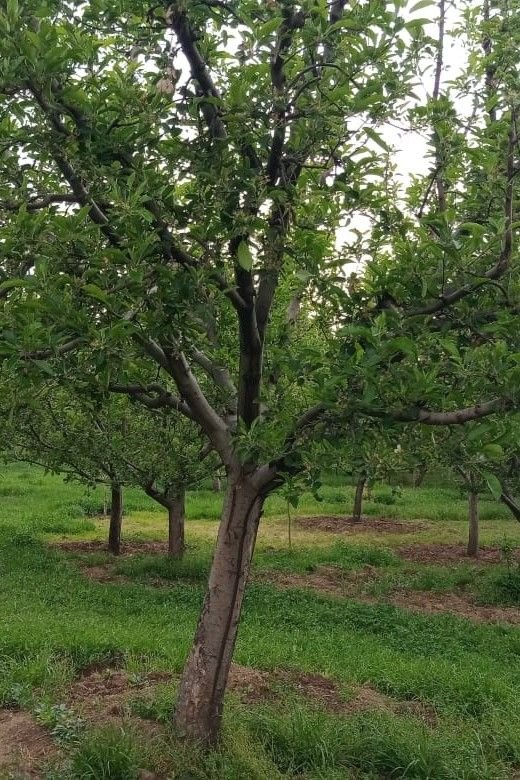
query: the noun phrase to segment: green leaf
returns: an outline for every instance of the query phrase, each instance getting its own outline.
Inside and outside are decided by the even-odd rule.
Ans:
[[[10,24],[12,26],[17,22],[19,15],[19,7],[18,0],[7,0],[6,8],[7,12],[7,17]]]
[[[279,28],[282,22],[282,17],[276,17],[271,19],[259,28],[257,32],[257,38],[260,40],[266,37],[273,32]]]
[[[9,279],[5,281],[0,284],[0,291],[10,290],[16,288],[24,288],[33,287],[37,284],[34,278],[29,277],[27,278],[23,278]]]
[[[495,443],[491,443],[483,446],[482,451],[486,456],[494,460],[500,459],[504,453],[503,448],[499,445]]]
[[[340,28],[346,28],[356,30],[361,30],[361,26],[359,20],[351,17],[352,16],[345,16],[330,26],[330,32]]]
[[[379,133],[377,133],[374,129],[370,127],[366,127],[365,130],[366,135],[378,145],[386,151],[389,152],[390,148],[384,140]]]
[[[500,482],[497,477],[493,473],[489,472],[484,472],[483,476],[491,493],[496,500],[499,500],[502,493],[502,487]]]
[[[96,285],[90,283],[83,286],[82,290],[86,295],[99,301],[103,303],[108,303],[108,296],[106,292]]]
[[[418,2],[409,9],[409,13],[412,13],[421,9],[424,8],[434,5],[434,4],[433,0],[421,0]]]
[[[246,271],[251,271],[253,264],[253,258],[250,249],[248,245],[245,241],[241,241],[237,249],[237,257],[239,265]]]
[[[415,355],[416,351],[416,345],[414,341],[408,337],[404,336],[393,338],[389,344],[393,351],[399,351],[404,353],[407,355]]]
[[[460,225],[457,231],[458,235],[466,233],[470,233],[472,236],[479,237],[483,235],[486,231],[486,227],[478,223],[470,222],[465,222]]]

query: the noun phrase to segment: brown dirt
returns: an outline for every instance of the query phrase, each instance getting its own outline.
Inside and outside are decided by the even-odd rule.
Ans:
[[[464,562],[475,565],[493,563],[498,563],[501,559],[501,553],[499,548],[491,547],[481,549],[477,559],[466,556],[466,545],[458,544],[426,543],[419,543],[414,545],[398,546],[397,552],[404,560],[422,563],[459,563]],[[520,555],[520,551],[517,551],[516,556]]]
[[[470,595],[465,595],[448,592],[439,593],[418,591],[400,591],[391,595],[388,600],[393,605],[413,611],[429,614],[447,613],[479,622],[486,622],[520,624],[520,609],[513,607],[503,607],[480,605],[473,602]]]
[[[47,730],[40,726],[30,714],[24,712],[0,709],[0,777],[7,776],[12,773],[20,780],[27,778],[38,778],[42,776],[40,770],[45,763],[59,752],[52,740]]]
[[[132,680],[127,672],[111,668],[98,669],[94,667],[84,672],[80,678],[73,683],[69,690],[68,703],[70,707],[86,720],[92,723],[102,723],[126,720],[129,715],[128,701],[138,692],[141,696],[152,696],[156,686],[172,679],[172,675],[158,672],[148,674],[142,677]]]
[[[233,663],[229,680],[229,689],[238,693],[244,703],[253,704],[265,701],[283,701],[283,691],[289,689],[326,711],[346,715],[372,710],[401,714],[412,714],[421,718],[430,725],[436,725],[436,713],[430,706],[417,701],[400,701],[381,694],[367,684],[360,686],[349,699],[334,681],[323,675],[280,668],[269,672]],[[174,676],[163,672],[153,672],[133,680],[127,672],[110,667],[101,668],[93,666],[85,671],[70,687],[66,704],[90,725],[110,725],[121,726],[130,721],[148,736],[154,738],[164,733],[160,724],[130,714],[129,701],[138,692],[140,696],[152,696],[158,684],[174,680]],[[59,750],[46,730],[37,724],[30,714],[18,711],[0,710],[0,777],[13,772],[18,780],[41,780],[41,768],[49,759],[59,756]],[[157,776],[143,771],[142,778],[148,780]]]
[[[155,555],[157,554],[166,555],[168,551],[166,542],[140,541],[142,542],[123,542],[119,558],[145,554]],[[53,542],[52,546],[67,552],[78,553],[91,553],[108,552],[107,545],[105,541],[81,541],[63,541]]]
[[[384,599],[387,603],[410,610],[430,614],[448,613],[479,622],[496,622],[514,624],[520,624],[520,612],[519,608],[481,605],[474,602],[470,594],[461,593],[399,590],[392,593]],[[373,604],[381,603],[382,599],[363,594],[361,588],[363,584],[375,580],[378,576],[378,569],[369,565],[354,571],[346,572],[334,566],[320,567],[314,572],[306,574],[275,572],[269,573],[269,581],[281,588],[310,588],[319,592],[343,598],[352,597],[360,601]]]
[[[376,567],[366,565],[358,569],[347,571],[333,565],[317,567],[315,571],[307,573],[275,572],[263,573],[256,578],[260,581],[268,582],[282,588],[310,588],[320,592],[341,597],[345,597],[356,593],[362,584],[377,579],[378,571]]]
[[[273,698],[273,693],[270,687],[270,674],[269,672],[237,664],[233,664],[230,671],[228,685],[228,689],[239,694],[241,699],[245,703],[252,703],[264,701]]]
[[[331,533],[352,534],[361,534],[369,532],[403,534],[413,533],[420,530],[424,530],[430,526],[425,523],[402,522],[389,518],[363,517],[361,522],[354,521],[352,517],[307,517],[297,520],[297,524],[303,529],[315,531],[323,531]]]

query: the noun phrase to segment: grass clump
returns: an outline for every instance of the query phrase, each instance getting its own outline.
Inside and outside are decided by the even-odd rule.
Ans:
[[[354,771],[362,772],[364,777],[409,778],[415,780],[451,780],[489,780],[507,777],[505,765],[496,756],[491,764],[484,756],[476,734],[469,728],[463,736],[446,729],[431,729],[415,717],[401,717],[378,711],[356,714],[344,719],[329,714],[302,709],[295,709],[284,715],[267,710],[253,718],[251,729],[284,777],[310,777],[321,778],[354,776]]]
[[[173,581],[182,580],[202,581],[207,579],[211,560],[211,552],[209,548],[203,549],[188,549],[183,558],[179,559],[161,555],[140,555],[118,561],[114,569],[114,573],[137,579],[160,578]]]
[[[255,565],[258,570],[270,569],[294,572],[313,572],[320,566],[333,565],[345,570],[351,570],[368,565],[376,567],[394,566],[398,561],[397,556],[390,550],[382,547],[355,545],[349,545],[342,541],[338,541],[329,547],[305,548],[300,548],[293,550],[259,549],[255,555]]]
[[[138,780],[142,760],[139,756],[140,752],[134,736],[120,729],[107,727],[87,734],[71,757],[71,768],[70,777],[76,780]]]

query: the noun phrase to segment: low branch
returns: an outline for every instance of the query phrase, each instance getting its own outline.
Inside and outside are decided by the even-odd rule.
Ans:
[[[43,209],[54,204],[78,204],[78,199],[75,194],[69,193],[57,193],[55,194],[48,194],[20,201],[12,200],[8,200],[0,201],[0,210],[10,211],[15,212],[24,207],[30,212]]]
[[[516,520],[520,523],[520,504],[515,501],[515,500],[503,486],[502,489],[502,493],[500,497],[501,502],[505,504],[511,512]]]
[[[406,410],[389,410],[373,409],[369,407],[358,407],[358,411],[365,416],[389,419],[396,422],[420,423],[432,426],[442,426],[459,425],[488,416],[495,413],[511,410],[515,407],[509,399],[496,398],[486,402],[478,403],[470,407],[444,412],[436,412],[421,408],[414,408]]]
[[[25,359],[36,360],[34,361],[43,360],[52,357],[62,356],[75,350],[80,346],[87,343],[87,339],[84,337],[77,337],[65,343],[60,345],[33,351],[26,351],[22,352],[22,357]]]
[[[150,409],[172,408],[179,412],[191,420],[196,419],[187,403],[172,394],[158,383],[153,383],[145,385],[112,383],[108,388],[110,392],[127,395]]]

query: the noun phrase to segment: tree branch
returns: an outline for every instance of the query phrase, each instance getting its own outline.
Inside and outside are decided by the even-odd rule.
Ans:
[[[390,410],[372,409],[368,407],[357,407],[358,412],[366,416],[380,418],[386,418],[398,422],[420,423],[432,426],[446,426],[463,424],[473,420],[480,419],[495,413],[507,411],[513,409],[514,405],[509,399],[496,398],[489,401],[476,404],[472,406],[447,412],[436,412],[421,408],[414,408],[406,410]]]
[[[108,388],[110,392],[127,395],[150,409],[171,408],[179,412],[191,420],[196,421],[195,417],[191,411],[189,405],[157,383],[153,383],[145,385],[112,383]]]
[[[435,301],[423,307],[403,312],[405,317],[423,316],[433,314],[455,303],[473,293],[487,281],[492,281],[501,277],[509,267],[513,248],[513,219],[514,189],[513,184],[515,173],[515,149],[517,141],[516,120],[518,109],[513,107],[512,111],[510,129],[508,135],[508,145],[505,170],[506,183],[504,197],[504,207],[505,227],[500,254],[495,264],[483,274],[480,281],[473,283],[468,283],[453,291],[442,295]]]
[[[209,403],[195,377],[183,353],[176,349],[165,351],[168,362],[170,376],[174,379],[182,399],[188,406],[193,418],[207,435],[214,448],[218,452],[226,468],[236,468],[238,464],[234,453],[231,433],[225,422]]]

